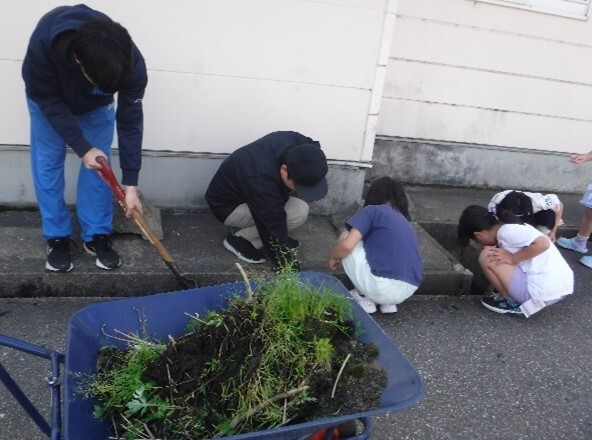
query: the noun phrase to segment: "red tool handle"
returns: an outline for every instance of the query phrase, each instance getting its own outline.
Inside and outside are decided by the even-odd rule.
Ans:
[[[332,429],[330,433],[329,433],[327,428],[325,428],[307,439],[308,440],[326,440],[324,439],[333,440],[339,440],[340,438],[339,431],[336,429]]]
[[[96,158],[97,163],[101,164],[101,169],[96,169],[99,175],[111,188],[114,194],[121,205],[125,208],[125,194],[112,170],[109,166],[107,161],[104,157],[100,156]]]
[[[197,282],[182,275],[179,269],[166,249],[146,222],[140,212],[136,209],[132,209],[131,216],[147,239],[154,247],[160,256],[179,281],[187,288],[192,288],[197,287]],[[112,170],[109,166],[107,161],[104,157],[100,156],[95,159],[101,165],[101,169],[96,170],[100,176],[111,188],[122,209],[126,212],[127,208],[125,201],[125,194]]]

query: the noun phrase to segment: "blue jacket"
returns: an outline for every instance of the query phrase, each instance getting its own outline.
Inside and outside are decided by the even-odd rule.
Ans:
[[[114,102],[114,95],[104,93],[85,78],[79,66],[73,59],[58,51],[54,46],[55,39],[65,31],[72,31],[91,19],[105,19],[107,16],[84,5],[58,7],[50,11],[41,18],[30,39],[21,73],[25,83],[27,97],[37,103],[41,110],[52,126],[65,142],[69,146],[81,157],[88,152],[93,145],[85,138],[75,116],[83,114]],[[122,183],[126,185],[137,185],[139,171],[141,167],[141,150],[143,131],[143,119],[142,100],[147,82],[146,65],[140,52],[134,45],[132,70],[118,92],[117,111],[116,116],[122,178]]]
[[[261,239],[266,249],[273,254],[272,243],[278,242],[284,246],[288,241],[287,219],[284,207],[290,196],[291,190],[283,183],[280,173],[283,153],[292,145],[314,143],[312,139],[294,131],[277,131],[269,134],[233,152],[224,160],[208,186],[205,198],[211,210],[218,220],[222,222],[241,204],[246,203],[249,207]]]

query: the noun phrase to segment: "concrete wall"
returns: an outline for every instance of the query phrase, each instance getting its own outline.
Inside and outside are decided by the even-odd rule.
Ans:
[[[375,146],[373,168],[366,174],[369,181],[384,175],[389,175],[406,183],[528,190],[557,193],[583,193],[592,174],[592,162],[577,166],[570,163],[568,154],[543,151],[446,142],[426,141],[414,139],[378,137]]]
[[[148,152],[144,154],[139,186],[145,198],[157,207],[191,209],[207,207],[204,197],[204,193],[213,175],[226,155],[216,154],[165,152]],[[0,165],[1,172],[0,177],[3,183],[0,187],[0,206],[6,206],[22,208],[36,206],[36,200],[29,166],[29,149],[25,147],[4,147],[0,152],[3,161]],[[327,215],[345,206],[350,206],[362,197],[365,172],[366,168],[330,161],[327,177],[330,189],[328,195],[322,200],[311,204],[311,214]],[[74,204],[76,183],[80,161],[74,153],[68,152],[65,171],[66,187],[65,199],[68,204]],[[118,154],[113,154],[114,171],[120,180],[121,175],[118,166]]]
[[[558,185],[567,190],[582,189],[581,170],[565,166],[566,153],[589,151],[592,147],[592,117],[590,111],[592,93],[592,22],[470,0],[400,0],[377,132],[384,139],[391,138],[394,149],[402,146],[400,139],[426,140],[412,143],[419,163],[414,163],[409,154],[409,144],[391,154],[382,150],[389,146],[380,141],[374,155],[375,168],[386,165],[385,158],[402,154],[409,159],[401,170],[407,178],[419,183],[492,184],[507,186],[501,174],[525,188],[538,183],[537,187]],[[485,158],[501,165],[510,164],[509,172],[500,172],[499,166],[478,165]],[[528,165],[533,159],[547,174],[540,173],[540,167]]]

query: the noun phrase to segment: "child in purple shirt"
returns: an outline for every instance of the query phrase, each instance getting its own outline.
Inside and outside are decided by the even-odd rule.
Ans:
[[[396,306],[415,293],[423,278],[423,264],[420,257],[417,236],[409,221],[408,204],[403,186],[389,177],[383,177],[376,180],[368,190],[364,206],[346,222],[346,230],[339,237],[329,257],[329,267],[334,271],[341,262],[346,273],[356,288],[350,293],[368,313],[375,313],[378,304],[382,313],[392,313],[398,311]]]

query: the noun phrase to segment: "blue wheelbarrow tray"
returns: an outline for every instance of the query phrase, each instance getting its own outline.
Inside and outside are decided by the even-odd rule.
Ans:
[[[169,335],[177,337],[182,335],[190,319],[185,313],[203,315],[208,312],[226,308],[230,299],[236,294],[246,296],[246,285],[241,282],[226,284],[95,304],[82,309],[71,317],[68,324],[66,341],[63,413],[63,433],[65,439],[103,440],[113,435],[110,423],[96,419],[92,414],[95,401],[84,399],[77,391],[81,374],[96,373],[96,361],[100,349],[105,346],[118,346],[125,349],[125,343],[106,336],[116,334],[115,330],[126,333],[142,334],[146,330],[149,337],[166,341]],[[267,430],[226,437],[235,440],[261,440],[265,439],[286,440],[305,438],[327,427],[335,426],[343,422],[360,419],[364,422],[364,433],[353,438],[366,438],[370,437],[371,427],[368,417],[401,409],[416,403],[423,396],[423,382],[417,371],[369,315],[352,299],[354,319],[359,325],[358,340],[375,344],[378,349],[377,361],[387,372],[387,386],[381,396],[381,406],[365,412],[345,415]],[[329,275],[313,272],[303,272],[298,275],[303,282],[347,296],[349,292],[337,279]]]

